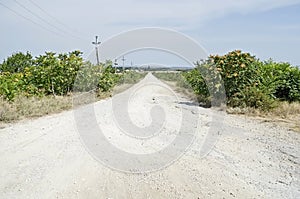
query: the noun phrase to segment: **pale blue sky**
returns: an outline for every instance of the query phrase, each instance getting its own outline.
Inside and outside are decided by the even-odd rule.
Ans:
[[[13,53],[20,51],[24,52],[29,51],[35,56],[46,51],[67,52],[76,49],[82,50],[87,57],[93,48],[91,42],[95,35],[99,35],[101,40],[105,40],[118,33],[135,28],[149,27],[153,26],[173,29],[188,35],[203,45],[209,54],[223,54],[231,50],[238,49],[253,53],[262,59],[272,58],[277,61],[286,61],[296,65],[300,65],[300,0],[294,0],[212,0],[189,0],[185,1],[173,0],[124,0],[120,1],[110,0],[88,0],[84,1],[74,0],[0,0],[0,21],[1,27],[0,50],[0,61]],[[169,56],[165,56],[156,54],[150,56],[148,51],[147,56],[148,60],[143,60],[141,53],[136,57],[132,55],[128,57],[135,63],[147,62],[169,64],[179,63],[177,59],[173,59]],[[17,15],[12,10],[40,25],[38,26]]]

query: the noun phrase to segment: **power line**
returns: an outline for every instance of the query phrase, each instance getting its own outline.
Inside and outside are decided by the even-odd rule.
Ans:
[[[12,0],[19,5],[21,7],[36,17],[45,23],[54,28],[58,30],[58,31],[65,32],[65,31],[53,25],[46,20],[41,17],[37,14],[32,11],[22,4],[16,0]]]
[[[0,2],[0,5],[4,7],[14,13],[20,17],[25,19],[25,20],[29,21],[33,24],[47,31],[55,34],[60,36],[64,36],[63,35],[57,32],[53,31],[50,29],[49,29],[38,23],[23,15],[17,12],[4,4]]]
[[[66,29],[68,29],[71,33],[75,31],[78,32],[78,31],[70,27],[58,19],[52,15],[47,11],[40,6],[35,2],[31,0],[27,0],[30,2],[36,7],[49,17],[54,21],[62,26]],[[80,37],[74,35],[74,37],[85,40],[87,40]]]
[[[42,17],[35,13],[25,6],[16,0],[13,1],[18,4],[21,7],[30,13],[34,16],[36,17],[45,23],[59,31],[65,33],[65,34],[70,36],[74,38],[81,39],[82,39],[82,38],[75,36],[56,26],[52,24],[46,20]]]
[[[30,2],[35,6],[41,10],[43,12],[49,17],[51,18],[61,25],[65,27],[68,26],[62,22],[55,17],[53,16],[40,6],[35,2],[31,0],[27,0]],[[74,31],[73,29],[72,31]]]

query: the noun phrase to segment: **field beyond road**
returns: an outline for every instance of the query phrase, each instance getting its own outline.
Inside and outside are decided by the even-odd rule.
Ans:
[[[136,153],[143,153],[150,152],[160,146],[168,145],[170,141],[162,138],[154,139],[143,147],[137,145],[133,138],[129,138],[114,124],[115,120],[112,105],[113,100],[122,101],[122,97],[128,92],[137,91],[131,96],[129,106],[132,119],[137,122],[138,126],[148,126],[151,122],[147,111],[154,105],[158,105],[168,111],[167,125],[162,131],[168,135],[173,133],[178,122],[177,113],[179,108],[185,110],[190,117],[198,116],[199,122],[194,141],[185,154],[172,164],[158,171],[136,174],[126,173],[112,169],[94,159],[90,152],[86,150],[77,129],[73,111],[66,111],[62,113],[24,121],[9,126],[0,130],[0,198],[129,198],[300,198],[300,134],[271,123],[263,123],[257,120],[238,115],[230,115],[214,109],[207,109],[196,106],[185,97],[179,94],[175,97],[173,92],[164,92],[167,85],[155,78],[152,74],[148,74],[143,80],[129,89],[108,99],[97,102],[93,104],[98,124],[105,133],[106,137],[115,145],[129,152]],[[204,140],[212,124],[211,119],[212,115],[223,115],[222,129],[219,133],[217,142],[208,154],[202,158],[199,154]]]

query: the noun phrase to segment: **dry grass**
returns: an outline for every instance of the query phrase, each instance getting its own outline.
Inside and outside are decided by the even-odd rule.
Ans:
[[[287,102],[278,102],[276,108],[270,110],[266,112],[267,111],[262,111],[258,109],[250,108],[227,108],[227,113],[232,114],[241,114],[259,119],[265,122],[271,122],[276,124],[282,126],[286,127],[293,131],[300,132],[300,103],[298,102],[289,103]]]
[[[20,96],[16,97],[13,102],[9,102],[0,97],[0,128],[5,126],[6,123],[16,122],[28,118],[35,118],[40,117],[46,115],[57,113],[67,110],[73,109],[73,97],[76,95],[71,93],[65,96],[48,96],[38,97],[34,96],[32,97]],[[75,106],[82,105],[92,103],[99,100],[107,98],[112,96],[112,94],[116,94],[122,92],[132,86],[134,84],[123,84],[115,87],[112,92],[100,92],[96,94],[96,99],[94,99],[94,94],[90,93],[82,93],[83,97],[78,99],[76,102],[81,101]],[[76,94],[77,97],[82,94]]]
[[[284,119],[289,119],[294,117],[295,116],[300,115],[300,103],[298,102],[289,103],[287,102],[280,102],[278,106],[274,109],[269,112],[269,114],[274,116],[278,116]]]
[[[235,108],[231,107],[227,107],[226,110],[227,113],[230,114],[245,115],[252,116],[256,117],[254,116],[259,116],[263,114],[264,114],[261,110],[249,107],[244,108],[236,107]]]
[[[300,103],[298,102],[289,103],[287,102],[281,102],[278,106],[278,107],[270,111],[267,115],[268,116],[277,120],[276,122],[280,123],[288,127],[292,130],[298,132],[300,132]]]
[[[58,112],[72,108],[72,99],[70,96],[62,97],[55,97],[51,96],[43,97],[29,97],[19,96],[12,102],[7,102],[6,100],[0,99],[0,121],[7,122],[19,120],[28,117],[38,117],[40,116]]]
[[[172,81],[162,80],[165,84],[166,84],[176,92],[182,94],[188,98],[189,99],[193,101],[197,101],[197,97],[191,89],[184,88],[180,86],[178,86],[177,82]]]
[[[15,122],[27,118],[34,118],[39,117],[50,114],[58,113],[63,111],[73,109],[73,96],[74,95],[70,94],[66,96],[46,96],[40,97],[32,96],[34,97],[19,96],[12,102],[7,101],[0,97],[0,125],[6,123]],[[104,99],[112,95],[107,91],[106,93],[98,93],[96,100]],[[80,105],[92,103],[94,101],[81,101]]]
[[[115,95],[123,92],[128,89],[135,84],[129,84],[125,83],[120,85],[115,86],[112,92],[112,95]]]

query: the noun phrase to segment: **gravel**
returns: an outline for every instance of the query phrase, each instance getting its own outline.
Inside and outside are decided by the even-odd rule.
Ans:
[[[212,109],[206,109],[196,106],[186,98],[178,94],[175,99],[171,92],[163,92],[168,87],[150,74],[139,83],[124,93],[131,92],[138,88],[144,88],[130,97],[130,116],[137,126],[147,126],[151,121],[148,108],[158,104],[170,113],[167,117],[167,125],[163,131],[171,135],[177,128],[178,119],[176,114],[181,108],[190,112],[191,117],[199,117],[199,125],[195,140],[185,154],[172,164],[157,171],[136,174],[118,171],[98,162],[83,143],[77,129],[73,111],[68,111],[57,114],[36,119],[23,121],[0,130],[0,198],[146,198],[300,198],[300,134],[270,123],[266,123],[243,116],[231,115]],[[126,138],[113,122],[112,98],[94,103],[94,108],[98,123],[105,132],[113,144],[131,153],[148,153],[170,143],[169,137],[162,137],[148,141],[140,140],[143,144],[137,147],[134,138]],[[223,115],[222,129],[218,134],[218,140],[207,155],[201,156],[201,148],[209,129],[214,124],[210,118],[215,115]],[[122,93],[113,97],[122,97]]]

